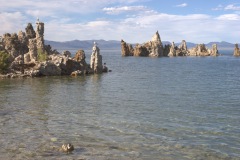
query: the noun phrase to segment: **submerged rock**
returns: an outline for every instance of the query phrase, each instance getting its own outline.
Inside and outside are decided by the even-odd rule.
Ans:
[[[73,151],[74,150],[74,146],[72,144],[68,143],[69,144],[63,144],[61,148],[62,150],[63,151],[69,153]]]

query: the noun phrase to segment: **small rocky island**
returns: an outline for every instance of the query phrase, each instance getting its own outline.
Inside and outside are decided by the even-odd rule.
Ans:
[[[37,20],[36,25],[36,32],[33,28],[32,24],[28,23],[27,27],[25,29],[26,32],[19,31],[18,35],[15,33],[11,34],[7,33],[2,36],[0,40],[0,78],[30,77],[49,76],[71,75],[74,76],[89,74],[100,74],[103,72],[108,72],[108,67],[102,65],[102,57],[100,54],[100,50],[96,43],[93,44],[92,54],[91,57],[90,64],[87,64],[85,60],[85,53],[83,49],[78,50],[74,57],[72,59],[70,51],[64,51],[61,55],[57,50],[53,50],[51,46],[44,44],[44,23]]]
[[[134,47],[130,44],[126,43],[125,41],[121,40],[121,48],[122,56],[135,56],[154,57],[167,57],[186,56],[217,56],[219,55],[218,51],[217,46],[216,44],[213,44],[211,49],[209,49],[203,44],[199,44],[195,47],[191,49],[188,49],[187,46],[186,42],[184,39],[182,42],[179,46],[175,46],[175,44],[173,41],[171,45],[167,45],[163,46],[158,31],[153,35],[152,40],[142,44],[143,45],[138,44]]]

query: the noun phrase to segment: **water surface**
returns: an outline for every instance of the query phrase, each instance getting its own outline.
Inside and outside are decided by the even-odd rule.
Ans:
[[[112,72],[104,74],[80,77],[50,77],[22,79],[12,79],[0,80],[0,159],[87,159],[91,160],[120,159],[137,159],[141,160],[156,159],[179,160],[202,159],[240,159],[240,59],[229,55],[217,57],[188,57],[166,58],[122,57],[119,51],[101,51],[103,58]],[[71,142],[75,147],[75,151],[71,154],[66,154],[59,151],[61,144]],[[91,53],[87,53],[88,58]]]

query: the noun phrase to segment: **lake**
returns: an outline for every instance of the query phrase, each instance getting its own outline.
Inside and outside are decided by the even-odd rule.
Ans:
[[[112,71],[101,75],[94,75],[78,77],[50,77],[19,79],[8,79],[0,80],[0,159],[51,159],[124,160],[134,159],[141,160],[194,160],[240,159],[240,58],[233,57],[231,51],[224,51],[224,56],[214,57],[181,57],[169,58],[121,57],[121,51],[101,51],[103,60]],[[71,154],[61,153],[59,149],[63,143],[72,143],[76,149]],[[91,50],[86,52],[88,64]]]

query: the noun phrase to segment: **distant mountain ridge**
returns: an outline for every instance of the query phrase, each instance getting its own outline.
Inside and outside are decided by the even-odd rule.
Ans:
[[[76,50],[78,49],[91,50],[94,42],[96,42],[98,45],[100,49],[108,49],[121,50],[121,41],[113,40],[105,41],[107,40],[76,40],[61,42],[45,40],[45,44],[51,45],[53,49],[62,50]],[[206,47],[211,48],[212,46],[212,44],[217,44],[219,50],[228,50],[226,49],[232,50],[230,49],[234,50],[235,44],[223,41],[221,42],[210,42],[206,44],[205,43]],[[197,45],[196,43],[188,42],[187,42],[187,46],[188,48],[192,48],[196,46]],[[171,42],[167,41],[162,41],[163,45],[171,44]],[[181,42],[180,42],[174,44],[177,46],[181,44]],[[132,45],[134,46],[136,43]]]

